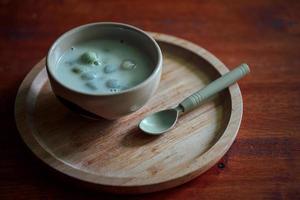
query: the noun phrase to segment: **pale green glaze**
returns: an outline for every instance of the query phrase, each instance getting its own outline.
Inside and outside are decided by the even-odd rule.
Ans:
[[[140,129],[149,134],[154,134],[152,135],[160,134],[163,132],[167,131],[172,128],[175,124],[177,120],[179,113],[176,109],[167,109],[169,110],[165,110],[158,112],[157,112],[147,117],[143,120],[140,122],[139,127]]]
[[[139,124],[139,128],[146,133],[154,135],[158,135],[168,131],[173,128],[178,118],[179,114],[189,111],[200,105],[205,100],[217,93],[226,88],[237,81],[250,72],[250,70],[247,64],[242,64],[233,70],[227,73],[193,94],[182,101],[176,108],[172,109],[163,110],[153,114],[143,119]]]

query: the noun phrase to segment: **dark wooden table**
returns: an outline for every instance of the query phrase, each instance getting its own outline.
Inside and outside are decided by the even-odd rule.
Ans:
[[[253,0],[248,2],[239,0],[217,1],[167,1],[157,0],[145,1],[129,0],[107,1],[65,1],[61,0],[45,1],[18,1],[0,0],[0,110],[1,114],[0,161],[0,199],[120,199],[190,199],[300,199],[300,31],[300,1],[270,1]],[[61,182],[44,168],[27,149],[20,139],[15,125],[13,112],[15,95],[22,80],[36,62],[45,56],[50,45],[60,34],[73,27],[95,21],[117,21],[131,24],[146,30],[171,34],[191,41],[205,48],[214,54],[230,68],[246,61],[251,66],[252,74],[239,82],[243,94],[244,104],[244,114],[241,127],[237,138],[230,150],[219,163],[203,175],[188,183],[176,188],[161,192],[136,196],[119,196],[89,191]]]

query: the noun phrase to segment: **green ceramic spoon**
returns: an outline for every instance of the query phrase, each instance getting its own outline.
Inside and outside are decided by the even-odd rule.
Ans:
[[[139,128],[144,132],[148,134],[154,135],[158,135],[166,132],[173,128],[177,121],[178,116],[195,108],[199,106],[205,100],[224,89],[231,85],[244,76],[250,72],[250,70],[247,64],[242,64],[233,70],[225,74],[221,77],[212,82],[208,85],[193,94],[182,101],[177,107],[157,112],[150,115],[143,119],[139,124]]]

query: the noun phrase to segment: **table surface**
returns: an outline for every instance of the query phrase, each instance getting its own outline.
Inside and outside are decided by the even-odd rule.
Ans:
[[[61,0],[45,1],[18,1],[0,0],[0,100],[1,124],[0,153],[2,157],[0,163],[0,199],[117,199],[121,197],[127,199],[300,199],[300,54],[300,1],[259,0],[247,1],[234,0],[222,1],[183,1],[179,0],[169,1],[156,0],[148,1],[137,0],[99,1],[65,1]],[[76,26],[95,21],[116,21],[132,24],[145,30],[170,34],[189,40],[205,48],[215,55],[231,69],[242,62],[248,63],[252,71],[250,75],[239,82],[244,102],[244,114],[238,137],[227,154],[213,167],[204,174],[190,182],[175,188],[156,193],[133,196],[120,196],[85,190],[61,181],[46,170],[29,151],[22,142],[15,125],[13,112],[15,96],[20,83],[35,63],[45,56],[50,45],[60,34]]]

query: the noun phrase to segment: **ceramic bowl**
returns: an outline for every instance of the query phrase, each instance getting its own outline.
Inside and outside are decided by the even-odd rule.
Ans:
[[[108,119],[116,119],[134,112],[141,108],[151,98],[158,87],[161,75],[162,67],[162,54],[160,48],[153,38],[143,31],[130,25],[118,23],[106,22],[99,23],[93,23],[77,27],[65,33],[56,40],[49,50],[46,61],[46,67],[51,86],[54,93],[66,106],[82,115],[92,118],[96,118],[100,117]],[[116,93],[102,94],[93,94],[81,92],[73,89],[65,85],[56,78],[54,71],[56,63],[63,53],[77,43],[93,39],[101,39],[104,38],[121,38],[125,41],[133,44],[144,50],[153,64],[153,72],[144,81],[137,85],[128,89]]]

